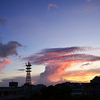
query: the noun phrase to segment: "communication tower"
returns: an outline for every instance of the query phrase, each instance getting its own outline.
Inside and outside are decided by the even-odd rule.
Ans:
[[[31,84],[31,73],[30,75],[31,70],[31,66],[32,66],[30,62],[29,61],[27,65],[26,63],[26,73],[27,71],[26,78],[26,84]]]

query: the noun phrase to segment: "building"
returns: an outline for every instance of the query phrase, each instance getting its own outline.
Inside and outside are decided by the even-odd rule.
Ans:
[[[78,95],[76,94],[81,95],[82,95],[84,91],[84,84],[80,83],[74,83],[66,82],[65,84],[71,87],[72,89],[72,95]]]
[[[9,87],[0,87],[0,100],[10,100],[14,98],[18,98],[23,97],[23,96],[27,98],[36,91],[38,91],[39,93],[40,89],[44,88],[42,87],[46,87],[46,86],[42,84],[32,85],[26,84],[22,85],[24,86],[18,87],[18,82],[9,82]]]
[[[23,88],[22,87],[18,87],[18,82],[9,82],[9,87],[0,87],[0,100],[9,100],[13,98],[18,98],[22,96],[23,92]]]

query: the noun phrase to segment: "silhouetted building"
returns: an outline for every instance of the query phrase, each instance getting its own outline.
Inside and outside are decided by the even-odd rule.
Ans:
[[[72,95],[78,95],[76,94],[81,95],[82,95],[82,94],[84,91],[84,84],[82,83],[74,83],[66,82],[64,83],[72,88]]]
[[[9,82],[9,87],[0,87],[0,100],[10,100],[14,98],[18,98],[22,96],[23,96],[23,88],[22,87],[18,87],[18,82]]]
[[[9,82],[9,87],[18,87],[18,82]]]

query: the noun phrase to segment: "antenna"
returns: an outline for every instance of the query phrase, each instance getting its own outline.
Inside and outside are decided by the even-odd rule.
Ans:
[[[26,78],[26,84],[30,84],[31,86],[31,73],[30,75],[31,70],[31,66],[32,66],[30,62],[29,61],[27,65],[26,63],[26,73],[27,71]]]

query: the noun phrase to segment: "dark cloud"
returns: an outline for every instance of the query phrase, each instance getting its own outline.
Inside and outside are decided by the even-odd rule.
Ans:
[[[63,53],[73,53],[81,51],[81,52],[84,51],[94,50],[94,48],[90,47],[81,47],[75,46],[77,47],[73,47],[59,48],[49,48],[41,50],[39,53],[36,54],[42,54],[55,53],[60,53],[58,54]]]
[[[6,22],[7,24],[7,20],[2,18],[0,18],[0,24],[4,26],[5,24]]]
[[[16,41],[11,41],[6,44],[4,44],[0,43],[0,57],[6,57],[12,55],[18,55],[17,50],[15,50],[19,47],[22,47],[22,45]]]
[[[6,59],[5,60],[5,57],[13,55],[18,55],[17,50],[15,50],[19,47],[23,47],[21,44],[15,41],[11,41],[6,44],[4,44],[0,43],[0,57],[4,59],[1,59],[0,62],[0,72],[1,74],[4,68],[5,68],[7,64],[11,64],[13,62],[8,60],[10,59]]]
[[[59,53],[68,52],[66,53],[76,51],[82,49],[81,47],[68,47],[66,48],[53,48],[43,49],[39,54],[54,53],[58,53],[59,51]]]
[[[17,69],[17,71],[25,71],[25,69]]]
[[[91,63],[85,63],[87,64],[83,64],[79,67],[83,68],[85,66],[91,65]]]

